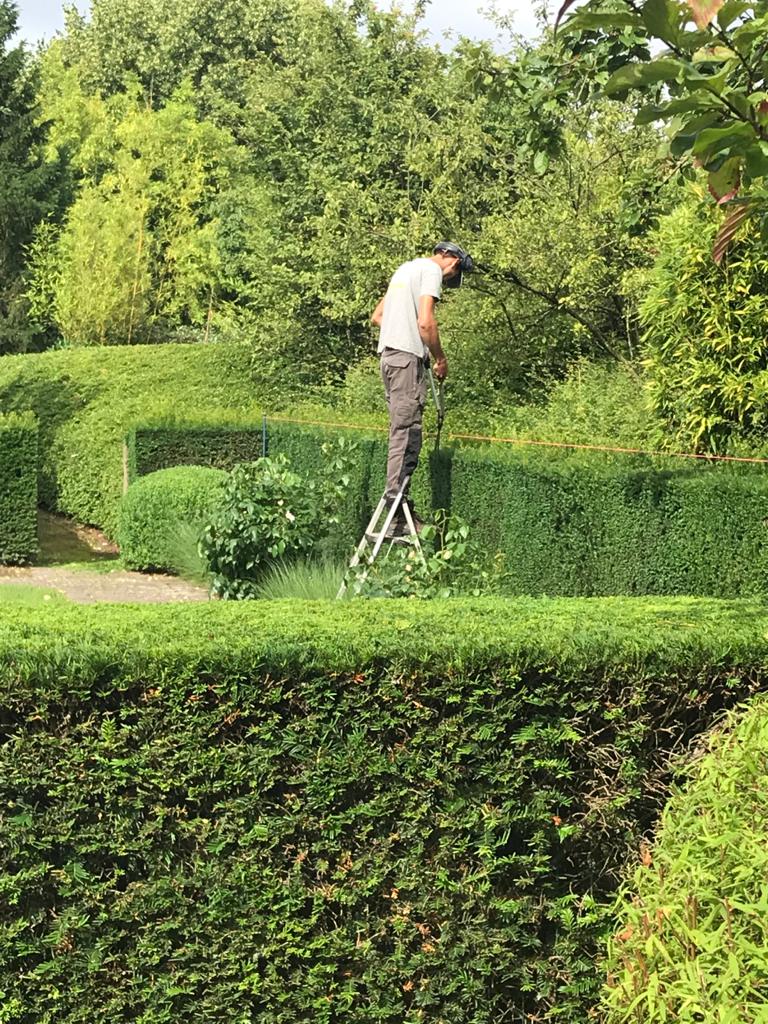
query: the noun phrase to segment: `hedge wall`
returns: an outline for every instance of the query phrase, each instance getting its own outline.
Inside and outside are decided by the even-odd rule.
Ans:
[[[157,471],[139,479],[130,486],[121,503],[117,532],[117,538],[123,563],[127,568],[142,570],[148,569],[173,570],[177,568],[173,543],[173,534],[186,525],[205,525],[208,514],[214,506],[225,476],[223,471],[211,468],[195,466],[179,466],[170,469]]]
[[[758,595],[768,591],[768,480],[762,467],[706,466],[667,459],[466,446],[431,454],[427,445],[412,490],[420,508],[448,507],[470,523],[475,538],[490,552],[504,552],[510,593],[537,595],[692,594],[728,597]],[[339,554],[349,551],[384,488],[387,435],[343,432],[358,439],[359,451],[339,540]],[[340,435],[333,428],[301,427],[268,419],[268,451],[285,453],[299,472],[315,473],[321,461],[321,442]],[[153,452],[162,451],[165,465],[177,458],[205,460],[217,445],[215,434],[179,431],[151,433]],[[240,430],[231,442],[248,451],[248,435]],[[252,434],[250,450],[254,458],[261,452],[261,438]],[[226,428],[221,428],[221,450],[225,451]]]
[[[260,385],[254,378],[249,345],[189,345],[123,346],[60,350],[43,353],[8,356],[0,360],[0,407],[4,410],[32,410],[38,418],[40,433],[39,491],[41,504],[48,509],[61,511],[83,522],[96,524],[114,537],[123,485],[123,439],[130,424],[152,417],[170,422],[180,416],[201,418],[207,408],[225,408],[231,417],[239,411],[253,423]]]
[[[231,1023],[495,1024],[531,1020],[585,1024],[600,987],[592,956],[609,922],[603,908],[627,849],[653,820],[663,799],[669,754],[708,727],[721,709],[766,684],[768,616],[760,603],[675,600],[520,601],[213,604],[198,607],[0,610],[0,879],[0,987],[6,1024]]]
[[[128,454],[129,481],[159,470],[182,465],[206,466],[228,470],[238,463],[255,461],[263,455],[264,442],[261,424],[241,425],[223,420],[223,422],[205,424],[138,426],[127,432],[125,442]]]
[[[37,469],[38,447],[37,424],[32,413],[12,414],[0,416],[0,563],[7,564],[25,563],[33,559],[38,549],[37,522]]]

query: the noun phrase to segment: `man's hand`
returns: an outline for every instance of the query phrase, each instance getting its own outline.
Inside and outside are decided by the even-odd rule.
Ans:
[[[444,355],[443,357],[437,359],[434,364],[433,373],[436,379],[440,381],[444,380],[448,372],[448,367],[447,360]]]

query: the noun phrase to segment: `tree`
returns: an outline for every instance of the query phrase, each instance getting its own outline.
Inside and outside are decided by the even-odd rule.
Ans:
[[[10,49],[9,42],[17,28],[17,7],[8,0],[0,0],[0,353],[22,351],[35,343],[35,331],[28,319],[24,276],[26,247],[30,244],[35,225],[59,205],[58,192],[62,184],[60,163],[44,165],[41,159],[41,145],[45,132],[36,122],[36,68],[21,44]]]
[[[84,180],[58,237],[48,230],[38,237],[32,255],[33,279],[31,293],[36,311],[49,307],[63,338],[72,345],[119,344],[172,338],[178,328],[195,328],[208,335],[222,283],[217,208],[241,162],[235,144],[224,130],[197,119],[190,86],[184,86],[157,112],[145,106],[137,86],[106,101],[77,92],[70,89],[59,97],[67,116],[61,116],[52,137],[58,145],[68,148],[72,161],[81,168]]]
[[[662,120],[668,124],[671,153],[707,170],[710,193],[727,208],[727,217],[714,243],[713,256],[719,263],[742,223],[749,217],[757,217],[764,240],[768,241],[768,192],[765,181],[768,171],[768,2],[764,0],[639,0],[588,0],[565,22],[565,31],[576,59],[586,46],[597,40],[645,37],[657,44],[653,57],[633,61],[627,48],[621,66],[594,80],[608,96],[622,97],[635,90],[651,100],[638,114],[639,124]],[[565,0],[557,18],[561,18],[577,0]]]

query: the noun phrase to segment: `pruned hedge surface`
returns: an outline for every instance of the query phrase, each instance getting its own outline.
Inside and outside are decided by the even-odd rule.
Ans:
[[[509,593],[585,596],[632,594],[690,594],[727,597],[760,595],[768,592],[768,477],[763,467],[710,466],[657,458],[482,447],[466,447],[434,453],[426,445],[412,491],[421,510],[446,507],[470,523],[473,536],[491,554],[501,550],[505,557]],[[386,434],[344,432],[344,436],[358,438],[359,448],[348,501],[338,535],[338,554],[346,553],[359,536],[385,485]],[[340,435],[332,428],[303,427],[268,419],[268,451],[287,455],[296,471],[316,475],[322,462],[321,442]],[[196,447],[196,431],[167,434],[162,446],[165,465],[175,458],[205,462],[211,449],[210,434]],[[262,448],[260,437],[250,447],[255,458]],[[160,449],[162,431],[153,431],[153,444]],[[222,428],[221,449],[225,450],[226,428]],[[244,445],[243,432],[232,436]]]
[[[522,600],[460,602],[247,603],[165,608],[0,610],[0,879],[0,987],[7,1024],[175,1024],[179,1022],[376,1024],[498,1024],[531,1020],[585,1024],[601,985],[592,957],[609,922],[604,907],[626,853],[663,804],[669,752],[708,728],[720,710],[766,685],[768,615],[759,603],[672,600]]]
[[[165,470],[161,470],[140,478],[131,485],[121,502],[117,536],[122,561],[126,568],[141,570],[153,569],[170,570],[176,568],[174,561],[173,535],[181,525],[199,525],[201,532],[215,506],[225,478],[224,471],[201,466],[178,466]]]
[[[32,410],[38,418],[40,431],[39,489],[41,504],[47,509],[61,511],[85,523],[98,525],[114,538],[123,486],[123,440],[132,423],[152,417],[171,421],[192,410],[200,418],[208,408],[228,409],[230,417],[238,410],[248,410],[253,419],[257,386],[252,376],[250,345],[189,345],[123,346],[57,350],[43,353],[8,356],[0,360],[0,407],[5,411]]]
[[[0,564],[18,564],[32,561],[38,550],[37,519],[37,480],[38,434],[37,422],[31,413],[21,414],[0,415]]]
[[[188,426],[148,426],[135,428],[127,433],[126,440],[129,456],[129,477],[130,481],[159,470],[182,465],[204,466],[229,470],[239,463],[255,461],[262,457],[264,445],[261,425],[246,427],[222,424],[217,426],[196,424]]]

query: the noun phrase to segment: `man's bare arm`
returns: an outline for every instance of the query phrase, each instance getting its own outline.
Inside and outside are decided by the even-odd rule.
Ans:
[[[371,323],[375,326],[381,327],[384,305],[384,297],[382,297],[371,316]]]
[[[438,326],[435,314],[436,299],[432,296],[422,296],[419,301],[418,320],[418,328],[422,340],[429,350],[434,360],[434,375],[442,380],[447,374],[447,361],[441,345]]]

